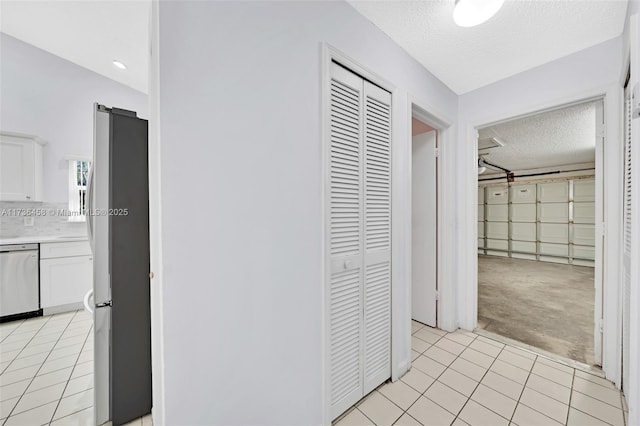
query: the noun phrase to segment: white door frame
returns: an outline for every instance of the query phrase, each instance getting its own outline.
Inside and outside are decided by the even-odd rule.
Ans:
[[[602,326],[603,330],[602,349],[602,367],[608,379],[620,386],[621,326],[620,308],[621,274],[619,266],[622,243],[622,170],[620,166],[622,159],[622,108],[623,90],[617,83],[564,98],[553,100],[541,105],[528,106],[496,117],[490,117],[470,123],[464,128],[466,144],[459,148],[463,151],[464,170],[461,174],[464,180],[461,184],[462,191],[458,193],[458,208],[475,213],[464,215],[462,245],[460,254],[462,259],[466,258],[468,267],[462,271],[458,281],[463,296],[460,301],[461,318],[461,327],[472,331],[477,325],[477,186],[477,146],[476,129],[490,125],[591,100],[603,99],[605,124],[604,135],[605,141],[602,152],[596,151],[596,188],[603,187],[605,197],[600,201],[604,207],[604,213],[600,208],[596,212],[596,285],[600,284],[602,291]],[[606,235],[604,246],[600,237]]]
[[[450,120],[437,112],[432,106],[410,95],[408,101],[408,132],[409,138],[408,181],[409,212],[411,212],[412,202],[411,195],[412,163],[411,159],[412,137],[412,117],[416,118],[435,129],[437,133],[437,173],[436,177],[437,209],[437,217],[436,228],[437,240],[436,283],[438,295],[436,303],[437,310],[436,323],[439,328],[449,331],[454,331],[457,327],[455,311],[455,300],[454,281],[450,278],[444,281],[443,277],[454,277],[452,250],[453,236],[451,232],[453,228],[453,188],[451,184],[454,180],[452,171],[456,169],[445,163],[453,158],[452,147],[453,133]],[[412,228],[410,229],[408,243],[408,260],[412,262],[411,249]],[[411,265],[409,265],[409,285],[412,285]],[[407,218],[409,227],[411,228],[411,214]],[[442,177],[448,172],[447,178]]]

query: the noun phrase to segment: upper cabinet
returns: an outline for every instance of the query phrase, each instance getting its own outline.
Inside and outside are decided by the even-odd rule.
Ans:
[[[0,132],[0,201],[42,201],[43,171],[42,147],[44,143],[35,136],[4,132]]]

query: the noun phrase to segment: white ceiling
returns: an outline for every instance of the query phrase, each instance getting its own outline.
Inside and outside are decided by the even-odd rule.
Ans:
[[[401,0],[348,0],[353,7],[388,35],[437,77],[459,95],[586,48],[620,35],[623,30],[628,0],[506,0],[501,10],[487,22],[472,28],[458,27],[453,21],[454,0],[405,1]]]
[[[145,93],[147,93],[148,69],[150,0],[78,0],[74,1],[58,0],[0,0],[0,31]],[[117,69],[112,62],[115,58],[128,66],[126,70]]]
[[[350,4],[387,34],[455,92],[461,94],[617,36],[622,33],[628,0],[507,0],[498,14],[485,23],[473,28],[456,27],[452,19],[454,0],[403,1],[399,0],[349,0]],[[0,31],[146,93],[148,74],[148,31],[150,0],[0,0]],[[120,70],[111,63],[116,58],[129,66],[126,71]]]
[[[513,171],[519,171],[583,163],[591,163],[595,161],[596,123],[596,104],[601,100],[577,105],[535,115],[495,125],[479,130],[479,138],[494,137],[503,142],[505,146],[481,151],[480,154],[489,153],[484,158],[493,163]]]

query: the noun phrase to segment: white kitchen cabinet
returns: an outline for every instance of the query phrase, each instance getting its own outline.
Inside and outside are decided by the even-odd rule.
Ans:
[[[0,201],[42,201],[43,172],[42,143],[37,137],[33,136],[14,133],[0,132]]]
[[[41,244],[40,277],[40,288],[41,306],[45,312],[58,312],[66,310],[78,309],[82,303],[84,295],[93,287],[93,255],[87,254],[88,242],[66,242]],[[60,257],[50,257],[56,255]]]

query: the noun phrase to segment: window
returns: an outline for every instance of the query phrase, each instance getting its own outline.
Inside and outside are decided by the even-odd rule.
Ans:
[[[87,160],[76,159],[74,160],[69,160],[69,213],[68,215],[69,221],[81,222],[85,221],[85,213],[88,201],[86,197],[89,170],[91,163]]]

